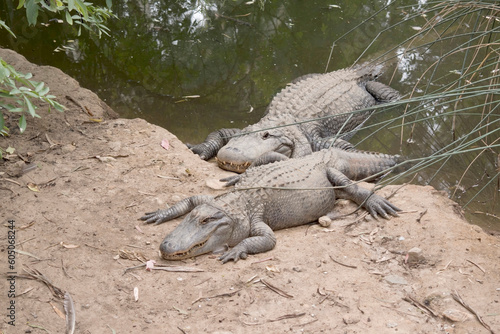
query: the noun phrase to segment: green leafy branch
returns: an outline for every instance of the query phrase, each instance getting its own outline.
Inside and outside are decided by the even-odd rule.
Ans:
[[[0,135],[4,136],[8,134],[9,129],[5,125],[2,109],[12,113],[18,113],[21,115],[19,119],[18,124],[21,133],[25,131],[27,123],[26,120],[26,114],[36,117],[40,117],[36,112],[36,107],[32,100],[41,100],[49,105],[49,111],[53,108],[59,111],[64,111],[64,106],[54,100],[56,97],[52,95],[48,95],[49,87],[42,82],[31,81],[32,73],[23,74],[18,72],[9,64],[0,58]],[[82,27],[87,30],[97,34],[100,38],[103,33],[109,36],[109,28],[105,26],[106,19],[117,17],[111,11],[112,0],[106,0],[107,8],[103,7],[95,6],[91,3],[80,0],[20,0],[17,9],[25,8],[27,21],[31,25],[36,25],[38,18],[39,10],[46,10],[55,13],[61,13],[68,24],[73,25],[74,24],[79,25],[78,32],[80,36]],[[0,30],[4,29],[15,38],[16,36],[10,28],[4,21],[0,20]]]
[[[39,99],[49,104],[49,112],[52,107],[59,111],[64,111],[64,106],[54,100],[55,95],[48,95],[49,87],[42,82],[31,81],[32,73],[23,74],[19,73],[10,65],[2,59],[0,59],[0,81],[2,84],[0,87],[0,107],[14,113],[22,113],[18,123],[21,133],[26,129],[26,123],[25,110],[33,117],[40,117],[36,112],[37,107],[33,104],[32,99]],[[0,111],[0,134],[6,135],[8,130],[5,126],[2,112]]]

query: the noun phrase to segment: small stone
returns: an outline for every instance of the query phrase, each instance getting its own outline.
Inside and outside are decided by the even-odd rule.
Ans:
[[[468,313],[459,310],[453,309],[448,309],[443,312],[443,316],[449,320],[453,322],[464,322],[472,319],[472,316]]]
[[[406,280],[402,277],[395,275],[389,275],[384,278],[387,282],[391,284],[406,285],[408,284]]]
[[[61,147],[61,149],[62,153],[66,154],[75,151],[76,147],[75,146],[71,144],[68,144]]]
[[[332,221],[328,216],[323,216],[318,219],[318,223],[323,227],[329,227],[331,225]]]
[[[355,324],[359,322],[360,322],[360,317],[358,315],[348,314],[343,317],[343,322],[347,325],[351,324]]]
[[[415,247],[408,251],[408,257],[407,262],[411,265],[413,265],[426,262],[426,258],[423,256],[421,248]]]
[[[389,328],[394,328],[398,326],[398,324],[396,323],[390,322],[385,325]]]

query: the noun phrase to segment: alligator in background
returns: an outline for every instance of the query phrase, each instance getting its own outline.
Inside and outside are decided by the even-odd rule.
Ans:
[[[279,160],[276,155],[294,158],[304,156],[332,145],[332,138],[343,135],[343,139],[348,140],[359,126],[369,117],[373,110],[355,111],[362,109],[369,108],[381,103],[393,101],[399,99],[399,92],[386,85],[373,81],[380,75],[381,67],[366,67],[348,68],[324,74],[311,74],[300,77],[278,93],[271,102],[264,117],[257,123],[242,129],[221,129],[211,133],[203,143],[188,147],[203,159],[207,160],[217,155],[218,166],[224,169],[241,173],[258,159],[260,164],[265,163],[271,155],[271,161]],[[341,141],[333,146],[341,147],[346,143]]]
[[[227,246],[234,247],[226,252],[219,258],[223,263],[246,258],[248,254],[254,254],[268,251],[274,248],[276,241],[273,231],[305,224],[314,221],[332,212],[337,198],[349,199],[366,209],[374,217],[381,216],[387,219],[390,214],[396,216],[399,209],[383,198],[359,186],[351,181],[373,178],[390,170],[399,161],[399,156],[395,156],[334,148],[330,148],[296,159],[292,159],[256,166],[239,175],[239,181],[233,190],[215,197],[204,195],[192,196],[181,201],[167,209],[149,213],[140,218],[148,223],[158,224],[189,213],[173,232],[166,236],[160,247],[161,256],[168,260],[179,260],[211,252],[219,252],[227,250]]]

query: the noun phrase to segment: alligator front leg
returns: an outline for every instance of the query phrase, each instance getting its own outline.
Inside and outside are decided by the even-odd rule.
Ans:
[[[148,224],[154,223],[154,225],[157,225],[167,221],[171,220],[187,213],[193,210],[197,206],[209,202],[213,200],[213,196],[203,195],[197,195],[184,199],[167,209],[147,213],[139,219],[144,221]]]
[[[199,144],[194,145],[186,144],[194,153],[199,155],[201,159],[206,160],[216,156],[218,151],[227,144],[230,138],[241,133],[241,129],[234,128],[222,129],[213,132],[208,135],[204,142]]]
[[[234,247],[222,255],[219,259],[223,264],[231,260],[236,262],[240,259],[246,259],[249,254],[255,254],[268,251],[274,248],[276,244],[276,238],[272,230],[263,220],[263,207],[261,204],[257,209],[258,212],[252,215],[250,223],[250,236],[240,242]]]
[[[389,215],[398,216],[397,211],[401,211],[401,210],[382,197],[370,191],[355,184],[343,174],[334,168],[329,168],[327,171],[327,176],[331,184],[339,188],[335,189],[336,197],[351,200],[364,208],[375,218],[379,215],[387,219]]]

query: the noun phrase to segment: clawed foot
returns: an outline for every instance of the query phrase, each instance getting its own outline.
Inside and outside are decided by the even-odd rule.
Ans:
[[[241,175],[236,175],[232,176],[220,179],[219,181],[224,182],[226,182],[224,186],[227,187],[234,185],[240,181],[241,177]]]
[[[144,223],[156,225],[163,223],[166,220],[163,214],[161,213],[165,210],[158,210],[154,212],[145,213],[145,215],[138,219],[144,221],[146,222]]]
[[[247,258],[247,254],[244,250],[240,249],[237,246],[226,252],[221,256],[220,255],[219,259],[223,264],[231,260],[235,261],[236,262],[240,259],[245,259]]]
[[[186,142],[186,146],[194,153],[200,156],[200,158],[204,160],[208,160],[209,158],[206,153],[206,145],[202,144],[198,144],[194,145],[187,143]]]
[[[400,209],[381,196],[373,194],[366,200],[364,207],[375,219],[379,215],[386,219],[390,219],[390,215],[397,217],[398,216],[397,211],[402,211]]]

